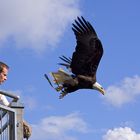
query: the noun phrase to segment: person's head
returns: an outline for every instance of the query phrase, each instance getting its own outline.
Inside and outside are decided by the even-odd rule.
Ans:
[[[0,62],[0,84],[1,84],[5,81],[7,80],[8,70],[9,70],[9,66],[3,62]]]

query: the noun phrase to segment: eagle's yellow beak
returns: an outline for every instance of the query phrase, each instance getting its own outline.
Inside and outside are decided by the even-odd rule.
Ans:
[[[105,90],[104,89],[99,83],[95,82],[93,85],[93,89],[97,90],[104,95],[105,94]]]
[[[105,94],[105,90],[101,87],[97,89],[99,90],[98,91],[104,95]]]

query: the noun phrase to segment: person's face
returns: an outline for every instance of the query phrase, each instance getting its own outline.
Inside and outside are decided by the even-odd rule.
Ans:
[[[0,84],[1,84],[5,81],[7,80],[8,70],[7,68],[3,67],[3,70],[0,74]]]

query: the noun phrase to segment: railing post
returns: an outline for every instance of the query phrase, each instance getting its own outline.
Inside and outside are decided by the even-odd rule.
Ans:
[[[16,118],[15,116],[16,121],[14,122],[16,122],[15,126],[15,130],[16,132],[15,133],[17,137],[17,140],[23,140],[23,111],[24,107],[23,104],[18,101],[19,102],[12,102],[10,106],[10,107],[15,109],[16,113]]]

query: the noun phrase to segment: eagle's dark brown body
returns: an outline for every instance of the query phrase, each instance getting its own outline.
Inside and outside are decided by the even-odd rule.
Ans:
[[[96,81],[94,77],[89,77],[81,75],[78,75],[75,77],[72,78],[74,79],[66,80],[63,85],[64,89],[67,93],[70,93],[75,91],[79,89],[92,89],[93,87],[92,86],[95,82],[93,81]]]

